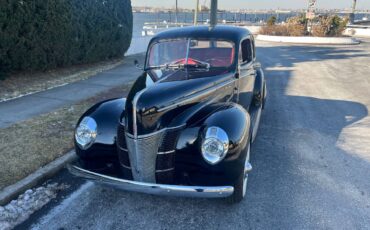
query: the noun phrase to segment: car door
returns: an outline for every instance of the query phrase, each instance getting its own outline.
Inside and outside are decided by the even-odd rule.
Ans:
[[[248,110],[253,98],[253,90],[256,76],[256,72],[254,68],[254,61],[255,59],[253,39],[249,37],[241,41],[239,55],[239,63],[238,68],[239,72],[238,87],[238,103],[242,105],[246,110]]]

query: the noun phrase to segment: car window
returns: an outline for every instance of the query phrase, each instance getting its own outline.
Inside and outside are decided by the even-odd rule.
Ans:
[[[191,40],[190,44],[189,53],[189,58],[191,59],[198,60],[204,62],[209,63],[211,67],[229,67],[233,63],[234,57],[234,47],[233,43],[227,41],[211,40]]]
[[[153,45],[150,49],[149,58],[148,62],[149,66],[155,66],[172,63],[172,62],[176,60],[180,60],[186,58],[187,49],[187,45],[188,41],[184,39],[180,40],[175,40],[160,42]]]
[[[177,40],[167,40],[156,43],[150,47],[147,63],[147,67],[158,66],[170,64],[189,64],[189,65],[201,63],[207,63],[211,67],[229,67],[233,64],[235,51],[234,50],[234,43],[227,41],[219,40],[183,39]]]
[[[252,61],[253,59],[253,53],[251,44],[251,40],[250,39],[246,39],[242,41],[241,46],[241,63],[248,63]]]

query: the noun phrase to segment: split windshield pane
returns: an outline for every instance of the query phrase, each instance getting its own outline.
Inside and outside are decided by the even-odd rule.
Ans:
[[[192,65],[208,63],[210,67],[230,67],[234,61],[234,44],[228,41],[216,40],[181,39],[179,40],[172,40],[162,41],[155,44],[150,48],[147,65],[148,68],[155,66],[178,64],[185,64]]]

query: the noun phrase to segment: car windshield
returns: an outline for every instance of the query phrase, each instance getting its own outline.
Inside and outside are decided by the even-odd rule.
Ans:
[[[176,40],[166,40],[156,43],[150,47],[146,68],[149,69],[175,68],[202,69],[206,69],[218,67],[226,68],[232,66],[234,59],[234,45],[232,42],[221,40],[209,40],[187,39],[180,39]]]

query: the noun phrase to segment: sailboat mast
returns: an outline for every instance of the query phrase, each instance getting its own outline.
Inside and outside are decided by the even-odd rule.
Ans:
[[[178,0],[176,0],[175,11],[175,22],[177,25],[178,21]]]
[[[198,12],[199,4],[199,0],[196,0],[196,5],[194,13],[194,25],[197,25],[198,17]]]
[[[210,18],[210,25],[211,27],[215,27],[217,24],[217,0],[211,0]]]
[[[352,7],[351,12],[349,17],[350,19],[350,23],[353,24],[355,20],[355,15],[357,0],[353,0],[352,3]]]

